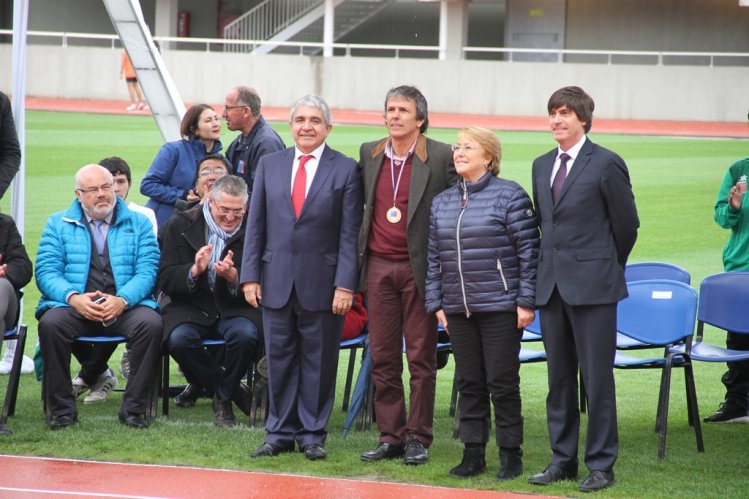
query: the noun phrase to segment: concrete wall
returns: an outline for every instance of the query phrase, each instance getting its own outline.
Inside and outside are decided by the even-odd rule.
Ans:
[[[187,102],[222,103],[227,88],[240,83],[255,86],[267,106],[289,106],[297,97],[313,92],[324,97],[332,107],[361,110],[381,110],[386,89],[399,84],[416,84],[428,98],[431,110],[441,112],[528,116],[546,115],[545,104],[550,94],[560,86],[574,84],[584,87],[596,99],[596,116],[603,118],[745,122],[749,101],[746,86],[749,76],[748,67],[721,67],[536,63],[365,58],[329,58],[273,55],[257,56],[189,51],[164,51],[164,59],[182,97]],[[120,51],[103,48],[70,47],[66,48],[30,45],[28,49],[28,95],[33,96],[127,100],[125,83],[118,79]],[[10,72],[1,72],[0,89],[7,92],[10,87]],[[0,60],[10,60],[11,45],[0,43]]]
[[[566,48],[585,49],[676,51],[710,51],[749,52],[749,7],[740,7],[737,0],[594,0],[566,0]],[[439,33],[439,3],[399,0],[368,21],[360,29],[339,41],[347,43],[376,43],[437,45]],[[101,0],[34,0],[30,2],[29,29],[36,30],[102,33],[115,33]],[[470,16],[468,42],[472,46],[501,46],[503,42],[506,0],[474,0],[468,4]],[[191,12],[191,34],[197,37],[214,37],[216,30],[216,2],[212,0],[178,0],[178,9]],[[0,27],[12,28],[12,0],[2,0],[0,4]],[[251,8],[258,0],[226,0],[222,5],[228,13]],[[154,25],[155,0],[140,0],[145,19],[150,26]],[[535,0],[510,0],[519,8],[532,9],[540,4]]]
[[[642,0],[568,0],[566,48],[573,49],[689,51],[749,52],[749,7],[740,7],[738,0],[678,0],[664,1]]]

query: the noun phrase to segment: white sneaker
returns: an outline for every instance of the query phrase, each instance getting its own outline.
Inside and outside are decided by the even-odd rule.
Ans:
[[[118,386],[118,380],[111,369],[107,369],[105,372],[99,375],[96,384],[92,387],[90,392],[84,399],[84,404],[89,404],[102,403],[106,401],[109,392]]]
[[[22,359],[21,370],[21,374],[29,374],[34,372],[35,370],[35,365],[33,360],[29,357],[24,355]]]
[[[12,358],[10,359],[3,358],[0,362],[0,375],[5,375],[10,373],[12,366]]]
[[[137,105],[133,103],[126,107],[126,111],[133,111],[137,109]]]
[[[72,380],[72,395],[76,398],[85,392],[89,390],[90,387],[85,383],[83,379],[77,376]]]

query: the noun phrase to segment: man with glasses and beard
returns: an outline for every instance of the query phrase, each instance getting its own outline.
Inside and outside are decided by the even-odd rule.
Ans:
[[[71,345],[77,336],[125,336],[130,348],[130,376],[119,413],[120,423],[133,428],[148,428],[145,416],[160,345],[162,323],[152,295],[158,269],[159,251],[152,225],[145,216],[128,209],[124,201],[114,194],[112,174],[100,165],[86,165],[75,175],[75,191],[77,198],[67,210],[53,214],[48,220],[41,236],[36,262],[36,283],[42,295],[36,312],[42,359],[44,363],[46,396],[52,415],[49,425],[54,430],[72,426],[77,420],[76,402],[72,392],[70,372]]]

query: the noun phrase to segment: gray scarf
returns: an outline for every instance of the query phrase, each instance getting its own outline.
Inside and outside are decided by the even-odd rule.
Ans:
[[[223,253],[226,241],[236,234],[241,229],[241,224],[232,232],[228,233],[219,227],[217,223],[213,219],[208,202],[203,204],[203,214],[208,230],[208,244],[212,245],[212,250],[211,257],[208,268],[208,279],[212,291],[215,287],[216,274],[213,268],[215,264],[219,262]]]

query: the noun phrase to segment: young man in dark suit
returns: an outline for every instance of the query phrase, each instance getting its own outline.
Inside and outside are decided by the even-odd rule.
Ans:
[[[328,147],[325,140],[332,127],[329,107],[319,96],[306,96],[298,100],[292,108],[290,125],[295,147],[263,156],[259,162],[249,211],[240,281],[246,301],[255,308],[262,304],[269,388],[269,413],[264,444],[252,453],[251,457],[266,457],[293,450],[296,443],[308,460],[325,459],[326,427],[334,400],[340,337],[344,316],[351,306],[357,283],[358,268],[356,242],[362,215],[363,200],[362,183],[355,161]]]
[[[577,374],[579,368],[586,389],[588,402],[588,422],[585,449],[585,464],[590,472],[580,486],[580,491],[589,492],[609,487],[614,481],[613,467],[618,454],[618,439],[613,361],[616,347],[617,303],[628,295],[623,269],[636,240],[639,221],[626,165],[618,155],[591,142],[586,135],[591,126],[594,101],[580,87],[564,87],[553,93],[548,102],[550,128],[558,147],[534,161],[532,170],[533,196],[541,227],[541,245],[537,278],[536,303],[539,308],[544,345],[548,356],[548,376],[547,419],[552,455],[551,463],[544,471],[531,477],[529,483],[540,485],[577,478],[578,458],[579,410]]]

